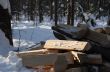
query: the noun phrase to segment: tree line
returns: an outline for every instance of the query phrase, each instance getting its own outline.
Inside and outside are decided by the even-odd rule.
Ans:
[[[20,16],[22,15],[26,15],[24,16],[29,20],[35,21],[37,16],[39,17],[39,22],[42,22],[43,20],[43,16],[45,15],[50,16],[50,20],[54,19],[53,20],[55,21],[55,25],[59,24],[57,22],[59,18],[60,17],[67,16],[67,24],[72,25],[74,25],[74,18],[76,14],[79,16],[81,16],[81,13],[86,12],[92,13],[96,13],[96,15],[97,13],[96,18],[100,18],[102,16],[109,16],[110,14],[110,1],[108,0],[10,0],[12,12],[12,16],[15,16],[16,18],[16,20],[20,20]]]

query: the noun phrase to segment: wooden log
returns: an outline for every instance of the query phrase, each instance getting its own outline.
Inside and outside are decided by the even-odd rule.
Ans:
[[[88,42],[78,41],[74,41],[60,40],[50,40],[46,41],[46,42],[44,46],[44,48],[48,49],[52,49],[63,50],[71,50],[82,51],[86,51],[90,49],[91,47],[89,43]]]
[[[72,68],[65,71],[66,72],[88,72],[86,67],[80,67],[76,68]]]
[[[95,54],[87,54],[79,52],[71,51],[72,55],[73,53],[74,60],[75,60],[81,64],[85,63],[86,64],[102,64],[102,59],[101,55]]]
[[[40,55],[32,56],[28,56],[22,57],[22,61],[24,66],[35,68],[38,66],[52,66],[54,68],[54,72],[64,72],[66,69],[67,65],[67,61],[65,57],[65,56],[54,54],[44,54],[46,55],[42,54]]]
[[[96,32],[106,34],[106,31],[102,28],[97,28],[93,30]]]
[[[104,29],[107,34],[110,35],[110,27],[105,27]]]
[[[66,60],[67,60],[68,64],[74,64],[74,58],[71,52],[68,52],[64,53],[58,53],[57,55],[65,56]]]
[[[103,72],[110,72],[110,63],[109,62],[104,62],[102,67],[101,65],[100,71]]]
[[[67,36],[68,37],[72,38],[72,39],[76,38],[74,39],[79,39],[83,38],[86,34],[88,30],[88,28],[86,27],[81,28],[79,27],[75,27],[67,25],[60,25],[56,26],[53,26],[52,28],[53,30],[58,32],[62,34]]]
[[[41,49],[39,50],[28,51],[20,52],[17,54],[20,58],[29,57],[27,56],[32,57],[42,54],[46,55],[44,54],[54,54],[64,56],[66,57],[68,64],[73,64],[74,63],[74,59],[71,53],[72,52],[62,53],[58,53],[58,50],[51,50],[43,49]]]
[[[101,46],[109,48],[110,46],[110,36],[105,34],[94,32],[96,31],[89,30],[88,33],[87,37],[86,35],[85,38],[94,42],[101,45]]]

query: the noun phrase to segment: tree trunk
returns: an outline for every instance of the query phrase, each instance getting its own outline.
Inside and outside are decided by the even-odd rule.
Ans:
[[[74,23],[74,0],[71,0],[71,24],[73,27]]]
[[[58,18],[57,12],[57,8],[58,0],[54,0],[55,4],[55,26],[57,26]]]
[[[53,18],[53,4],[52,6],[53,0],[50,0],[50,20],[54,19]]]
[[[43,20],[42,8],[41,4],[42,2],[42,0],[39,0],[38,2],[39,6],[38,10],[39,14],[39,22],[41,23]]]
[[[71,7],[70,4],[70,0],[68,0],[68,7],[67,5],[68,12],[67,23],[69,25],[70,25],[71,13],[71,9],[70,11]]]

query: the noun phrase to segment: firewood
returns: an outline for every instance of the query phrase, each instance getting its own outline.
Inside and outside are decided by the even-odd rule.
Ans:
[[[106,34],[106,31],[102,28],[98,28],[94,29],[96,32]]]
[[[87,54],[79,52],[71,51],[72,55],[73,53],[74,60],[75,60],[81,64],[85,63],[86,64],[102,64],[102,59],[101,55],[97,54]]]
[[[71,53],[71,52],[62,53],[58,53],[58,50],[53,50],[41,49],[42,50],[38,50],[28,51],[20,52],[16,55],[19,55],[17,56],[21,58],[28,57],[34,57],[41,54],[43,55],[48,54],[54,54],[64,56],[66,57],[68,64],[73,64],[74,63],[74,59]]]
[[[88,72],[86,67],[80,67],[76,68],[72,68],[65,71],[67,72]]]
[[[54,54],[39,54],[41,55],[32,56],[28,56],[22,57],[22,61],[24,66],[35,68],[39,66],[45,66],[43,67],[48,66],[52,66],[53,69],[54,67],[54,72],[64,72],[66,69],[67,65],[67,61],[65,57],[65,56]]]
[[[80,39],[84,37],[85,37],[86,34],[88,30],[89,29],[85,26],[82,27],[84,28],[70,26],[68,25],[59,25],[57,26],[53,26],[52,29],[57,32],[71,38],[73,39],[77,38],[75,39]]]
[[[110,27],[105,27],[104,29],[107,34],[110,35]]]
[[[109,48],[110,46],[110,36],[105,34],[94,32],[96,31],[89,30],[88,33],[87,37],[86,35],[85,38],[94,42],[102,46],[102,47],[106,47]]]
[[[46,41],[46,42],[44,46],[44,48],[48,49],[52,49],[63,50],[71,50],[82,51],[86,51],[90,49],[91,47],[89,43],[88,42],[78,41],[74,41],[60,40],[50,40]]]

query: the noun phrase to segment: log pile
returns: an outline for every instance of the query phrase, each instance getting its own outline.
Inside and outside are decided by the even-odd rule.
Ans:
[[[22,58],[23,65],[29,68],[32,68],[37,70],[41,69],[44,70],[40,72],[89,72],[88,66],[98,65],[99,67],[102,63],[102,56],[99,54],[86,54],[85,51],[87,51],[91,49],[91,47],[90,43],[82,41],[77,41],[61,40],[47,40],[43,47],[43,48],[37,50],[33,50],[29,51],[19,52],[17,55],[21,58]]]
[[[66,25],[57,25],[59,26],[54,26],[52,27],[54,35],[57,36],[55,37],[61,40],[48,40],[44,43],[43,44],[45,45],[38,47],[40,48],[36,48],[33,50],[29,51],[19,52],[17,55],[21,58],[22,58],[23,65],[29,68],[31,68],[35,69],[40,72],[110,72],[110,48],[110,34],[109,36],[110,31],[109,28],[99,29],[92,30],[88,29],[86,25],[79,25],[78,27],[74,27]]]
[[[93,54],[98,54],[102,56],[102,60],[103,60],[101,67],[100,65],[98,70],[100,70],[95,72],[109,72],[110,72],[110,65],[109,67],[110,57],[110,27],[98,28],[94,30],[92,30],[88,28],[87,27],[87,26],[83,24],[79,24],[81,25],[78,25],[78,27],[74,27],[66,25],[62,25],[54,26],[52,27],[54,35],[55,35],[55,37],[61,40],[71,40],[75,41],[73,40],[80,41],[84,41],[90,43],[91,47],[90,50],[82,52],[88,55],[88,54],[95,55]],[[65,37],[62,39],[60,39],[60,36]],[[91,71],[91,68],[89,69],[90,71],[88,72],[92,72]],[[96,68],[98,66],[95,66],[95,70]],[[73,68],[71,69],[70,70],[70,71],[74,69]],[[109,64],[105,64],[106,63],[107,63]],[[96,71],[92,71],[93,72],[94,72]]]

